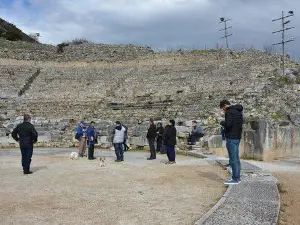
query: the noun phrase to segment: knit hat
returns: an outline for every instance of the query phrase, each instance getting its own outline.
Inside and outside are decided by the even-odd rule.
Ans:
[[[173,126],[175,126],[175,119],[174,121],[173,119],[169,121],[172,125]]]

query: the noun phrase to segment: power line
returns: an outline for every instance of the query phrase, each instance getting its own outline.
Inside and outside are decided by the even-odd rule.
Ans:
[[[286,25],[290,23],[292,21],[288,20],[286,21],[287,18],[294,16],[294,12],[292,11],[288,11],[289,15],[285,16],[284,13],[284,11],[282,11],[282,15],[280,18],[274,19],[271,21],[273,22],[281,20],[282,29],[277,31],[272,32],[272,34],[278,33],[282,33],[282,41],[278,43],[272,45],[274,46],[278,45],[282,45],[282,71],[284,76],[285,74],[285,44],[290,42],[294,41],[294,38],[287,40],[285,40],[285,31],[290,30],[296,28],[294,27],[287,27],[286,29]]]

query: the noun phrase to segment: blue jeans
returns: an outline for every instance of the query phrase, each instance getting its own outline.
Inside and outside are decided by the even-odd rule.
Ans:
[[[33,146],[24,145],[20,145],[20,148],[22,156],[22,163],[23,171],[26,172],[30,171],[31,157],[32,159],[33,150]]]
[[[175,146],[164,146],[166,147],[168,160],[172,162],[175,162],[176,153],[175,152]]]
[[[119,160],[124,160],[123,152],[124,153],[123,147],[123,143],[114,143],[115,153],[118,161]]]
[[[230,165],[232,169],[232,179],[236,180],[240,180],[240,174],[241,166],[239,156],[239,148],[240,140],[236,139],[227,139],[226,142],[226,147],[228,151]]]

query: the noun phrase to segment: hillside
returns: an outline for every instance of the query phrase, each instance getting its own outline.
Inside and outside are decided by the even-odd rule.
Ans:
[[[24,33],[13,24],[10,23],[0,18],[0,38],[3,38],[10,41],[18,41],[33,42],[31,43],[37,42],[32,38],[28,36],[28,35]]]
[[[225,98],[244,105],[246,117],[267,118],[278,120],[287,120],[297,114],[300,103],[299,98],[300,82],[299,65],[290,61],[286,76],[282,77],[278,63],[279,55],[271,55],[255,50],[250,50],[233,53],[230,65],[225,67],[225,51],[203,51],[153,53],[152,49],[131,45],[104,45],[86,44],[66,47],[64,53],[58,54],[53,46],[37,44],[26,44],[22,42],[14,42],[10,47],[0,53],[1,60],[0,68],[2,80],[0,97],[4,99],[0,103],[4,114],[13,116],[28,111],[36,116],[42,116],[46,118],[66,118],[78,120],[82,118],[129,119],[143,119],[152,116],[158,119],[165,118],[202,119],[212,123],[217,123],[220,113],[218,106],[219,101]],[[43,60],[37,60],[40,56]]]

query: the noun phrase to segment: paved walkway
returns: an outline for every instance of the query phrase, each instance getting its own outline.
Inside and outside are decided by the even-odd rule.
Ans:
[[[196,225],[221,225],[225,224],[236,225],[276,225],[277,223],[280,206],[280,197],[277,186],[277,180],[269,174],[264,172],[257,166],[242,160],[241,163],[242,170],[241,168],[242,181],[239,185],[229,186],[227,191],[219,201],[206,215],[196,222]],[[228,164],[228,159],[211,155],[204,151],[198,150],[194,150],[190,151],[184,151],[180,153],[188,155],[200,157],[205,157],[209,160],[215,161],[223,167]]]

